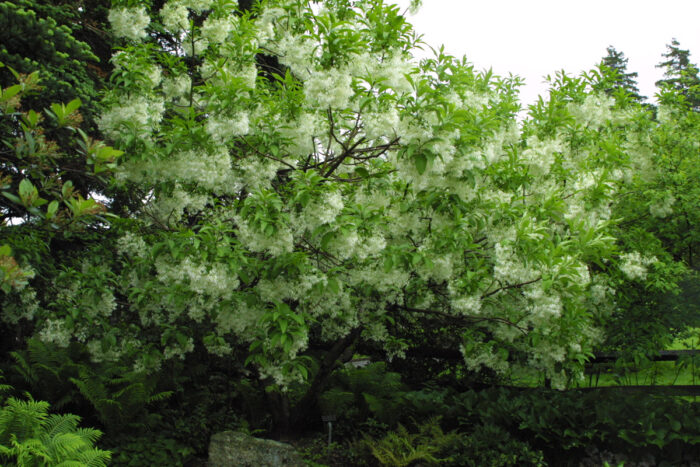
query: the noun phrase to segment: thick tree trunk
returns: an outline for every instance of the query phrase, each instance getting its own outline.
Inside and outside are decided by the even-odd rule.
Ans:
[[[269,406],[269,410],[272,416],[273,428],[272,434],[273,438],[284,441],[290,438],[292,426],[290,425],[291,419],[291,415],[288,394],[277,391],[270,391],[266,393]]]
[[[352,357],[354,346],[360,334],[361,330],[358,328],[352,331],[342,339],[336,342],[333,346],[326,354],[321,362],[319,369],[313,378],[309,387],[306,392],[299,401],[295,404],[291,413],[291,417],[289,427],[297,432],[306,428],[315,423],[320,423],[320,418],[316,417],[318,409],[318,398],[326,386],[327,381],[334,369],[343,363],[349,361]]]

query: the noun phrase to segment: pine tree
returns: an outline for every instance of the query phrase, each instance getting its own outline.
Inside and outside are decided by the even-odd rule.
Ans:
[[[662,90],[675,90],[680,92],[685,98],[687,103],[695,110],[700,110],[700,78],[698,75],[700,71],[696,65],[690,61],[690,54],[689,50],[681,49],[678,41],[674,38],[671,44],[667,46],[667,52],[662,56],[666,59],[656,67],[665,69],[664,76],[665,78],[656,82],[656,86]]]
[[[628,73],[627,68],[628,57],[627,59],[622,51],[617,51],[612,45],[607,47],[607,54],[603,59],[603,65],[616,72],[616,78],[613,85],[609,88],[605,90],[607,94],[611,95],[615,94],[619,90],[623,90],[627,92],[630,99],[639,103],[647,98],[639,94],[639,90],[637,86],[637,81],[638,73],[634,72]]]

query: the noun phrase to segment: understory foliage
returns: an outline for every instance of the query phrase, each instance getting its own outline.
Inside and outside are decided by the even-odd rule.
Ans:
[[[105,467],[110,459],[110,452],[95,448],[94,444],[102,434],[99,430],[88,428],[77,428],[81,418],[72,414],[48,414],[49,403],[44,401],[22,400],[12,397],[6,397],[2,394],[0,400],[3,404],[0,408],[0,458],[4,462],[10,462],[14,465],[31,467],[78,466]],[[12,388],[6,385],[0,385],[0,392],[5,393]]]
[[[434,388],[525,379],[564,389],[582,381],[586,361],[598,350],[624,350],[650,355],[697,319],[697,310],[680,302],[696,282],[700,165],[694,79],[663,87],[657,109],[642,105],[622,54],[581,76],[553,75],[548,93],[524,110],[518,100],[519,78],[495,76],[438,49],[428,58],[415,58],[422,43],[397,7],[378,0],[256,0],[115,0],[89,11],[82,3],[60,14],[53,3],[0,3],[0,11],[17,17],[16,29],[35,27],[57,38],[26,54],[18,37],[0,51],[6,59],[0,96],[0,316],[3,358],[15,381],[59,408],[79,412],[108,432],[118,465],[139,462],[155,465],[205,451],[211,427],[235,427],[284,435],[316,425],[320,414],[335,413],[347,423],[348,436],[366,427],[374,438],[365,455],[387,463],[444,462],[463,466],[485,458],[494,465],[541,465],[550,454],[544,441],[580,451],[585,439],[604,445],[617,434],[628,446],[695,444],[695,432],[684,432],[670,418],[664,432],[623,428],[623,419],[584,420],[551,435],[525,407],[540,407],[543,395],[516,397],[509,419],[485,400],[482,415],[467,392],[444,394]],[[360,353],[374,362],[358,370],[343,365]],[[640,423],[657,424],[660,415],[637,413]],[[573,413],[582,408],[563,398],[560,403]],[[115,44],[110,63],[105,63],[108,44]],[[551,415],[551,427],[569,419]],[[693,73],[685,54],[683,76]],[[75,73],[62,80],[59,75],[75,65]],[[429,380],[432,390],[415,390]],[[98,30],[106,19],[111,31]]]

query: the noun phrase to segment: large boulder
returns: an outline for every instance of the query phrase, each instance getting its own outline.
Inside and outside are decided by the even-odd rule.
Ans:
[[[256,438],[241,432],[225,431],[213,435],[210,440],[209,451],[209,467],[302,467],[306,465],[292,446],[276,441]]]

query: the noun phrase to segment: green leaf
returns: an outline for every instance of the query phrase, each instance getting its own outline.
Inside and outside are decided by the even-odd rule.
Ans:
[[[671,428],[675,431],[680,431],[682,426],[680,422],[680,421],[673,419],[675,420],[671,420],[670,425],[671,423]]]
[[[340,291],[340,286],[338,281],[334,278],[330,278],[327,280],[327,284],[328,290],[329,290],[334,294],[338,294]]]
[[[427,163],[428,161],[426,156],[423,153],[419,153],[414,156],[414,162],[418,173],[422,175],[425,171],[427,167]]]
[[[70,198],[73,193],[73,183],[69,180],[64,183],[62,187],[62,194],[63,198]]]
[[[17,204],[22,204],[20,198],[12,194],[7,192],[3,192],[2,194],[11,201]]]

